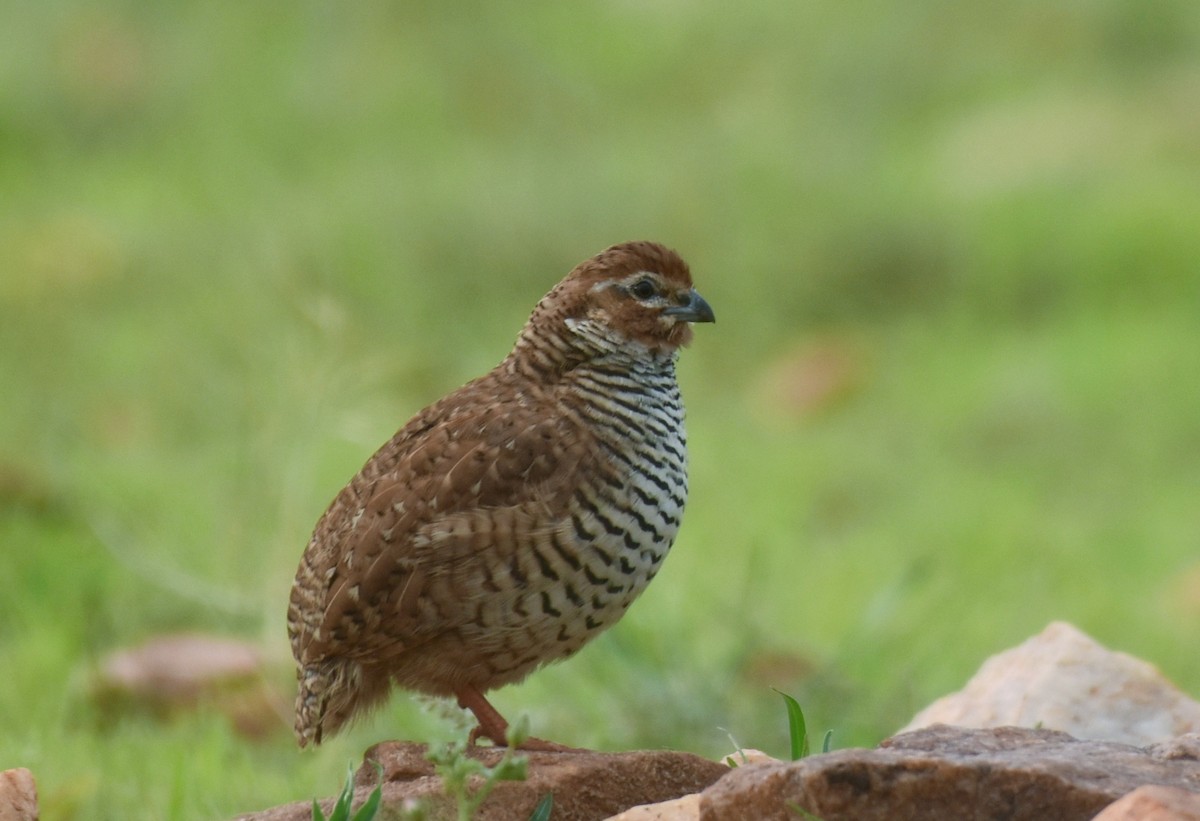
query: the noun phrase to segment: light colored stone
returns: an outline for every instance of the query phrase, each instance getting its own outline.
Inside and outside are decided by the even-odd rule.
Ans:
[[[654,804],[635,806],[605,821],[691,821],[699,817],[700,793],[695,793],[677,799]],[[734,767],[746,767],[766,763],[776,763],[780,761],[760,750],[743,747],[720,760],[728,764],[731,760]]]
[[[1153,785],[1147,785],[1134,790],[1109,806],[1093,819],[1093,821],[1200,821],[1200,793],[1185,789]]]
[[[951,819],[969,821],[1003,818],[1007,821],[1088,821],[1113,801],[1144,784],[1159,784],[1200,791],[1200,766],[1195,755],[1200,737],[1144,749],[1108,742],[1078,740],[1060,732],[1019,728],[969,729],[939,725],[890,738],[874,750],[856,749],[843,750],[802,759],[734,769],[701,794],[701,821],[739,821],[752,818],[764,821],[795,821],[798,807],[826,821],[896,821],[900,819]]]
[[[29,769],[17,768],[0,772],[0,821],[37,821],[39,814],[35,779]]]
[[[284,719],[291,707],[291,696],[279,693],[263,674],[263,661],[256,645],[233,638],[197,633],[157,635],[136,646],[112,651],[98,665],[93,683],[92,696],[101,713],[112,714],[139,711],[166,718],[202,703],[215,707],[228,716],[236,730],[246,737],[261,739],[272,733],[290,730],[290,719]]]
[[[1038,727],[1060,730],[1080,738],[1144,745],[1200,730],[1200,704],[1177,689],[1153,665],[1120,652],[1110,651],[1070,624],[1055,621],[1042,632],[1017,647],[989,658],[960,692],[939,699],[918,714],[901,732],[941,723],[974,728],[1009,726]]]
[[[99,673],[99,686],[143,698],[171,702],[188,702],[207,689],[233,681],[256,677],[261,673],[260,653],[254,645],[235,639],[192,633],[157,636],[136,647],[114,651],[102,661]]]
[[[700,808],[700,793],[693,793],[678,799],[653,804],[636,806],[611,817],[605,821],[693,821],[699,818]]]
[[[749,766],[757,764],[775,762],[780,760],[760,750],[750,748],[746,749],[740,749],[720,759],[724,762],[732,761],[736,767]]]

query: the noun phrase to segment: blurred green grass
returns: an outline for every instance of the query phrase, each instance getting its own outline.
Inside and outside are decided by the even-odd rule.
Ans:
[[[343,766],[376,739],[436,733],[436,723],[402,694],[379,716],[313,754],[297,755],[286,732],[248,743],[213,709],[162,721],[134,714],[111,720],[88,697],[91,666],[108,651],[172,629],[228,632],[262,642],[280,690],[291,688],[283,616],[293,569],[313,523],[342,482],[414,411],[502,358],[533,302],[575,262],[615,241],[653,237],[681,250],[719,317],[683,356],[694,477],[687,521],[671,560],[629,617],[580,656],[496,697],[505,713],[529,712],[538,735],[608,749],[667,746],[723,755],[728,737],[784,755],[788,729],[773,686],[798,696],[815,734],[833,727],[835,746],[874,743],[971,674],[983,659],[1061,618],[1156,664],[1192,694],[1200,693],[1200,505],[1200,116],[1200,9],[1187,2],[833,4],[602,3],[502,5],[50,2],[6,10],[0,32],[0,546],[6,575],[0,606],[0,767],[30,766],[39,780],[44,818],[212,818],[334,791]],[[843,388],[811,405],[785,400],[823,350]]]

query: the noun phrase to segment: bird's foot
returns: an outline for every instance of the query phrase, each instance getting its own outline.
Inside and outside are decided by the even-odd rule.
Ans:
[[[530,752],[582,752],[585,750],[534,737],[528,737],[520,740],[514,749]],[[474,747],[481,738],[490,741],[492,746],[500,748],[509,748],[506,724],[503,732],[497,733],[488,731],[481,725],[474,728],[469,737],[469,744]]]
[[[582,748],[577,748],[533,737],[525,738],[516,748],[523,751],[536,752],[574,753],[585,752]]]
[[[457,694],[460,706],[470,710],[475,716],[479,723],[469,736],[469,744],[473,746],[481,739],[488,739],[495,747],[509,747],[509,724],[494,707],[490,704],[479,690],[473,687],[463,687]],[[580,748],[574,748],[537,738],[528,737],[517,740],[516,749],[534,752],[580,752]]]

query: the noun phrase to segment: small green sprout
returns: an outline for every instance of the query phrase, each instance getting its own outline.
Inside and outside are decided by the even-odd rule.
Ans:
[[[313,800],[312,815],[313,821],[373,821],[379,811],[382,800],[382,768],[377,762],[373,762],[377,770],[380,782],[359,809],[351,816],[351,805],[354,794],[354,770],[352,765],[348,765],[347,779],[336,801],[330,816],[326,817],[316,799]]]
[[[499,781],[520,781],[526,779],[528,759],[515,753],[515,749],[528,738],[528,719],[523,717],[510,727],[506,737],[507,747],[501,759],[494,766],[489,767],[466,754],[469,744],[467,739],[460,738],[437,750],[431,749],[427,757],[434,764],[435,770],[442,779],[445,792],[456,801],[458,821],[469,821]],[[483,777],[483,783],[476,789],[472,790],[469,783],[471,778],[476,775]]]
[[[548,793],[539,801],[528,821],[549,821],[553,807],[553,793]]]
[[[784,698],[788,716],[791,759],[796,760],[806,757],[810,754],[810,746],[805,717],[799,703],[791,696],[778,690],[774,690]],[[831,747],[832,730],[828,730],[822,738],[821,753],[828,753]]]

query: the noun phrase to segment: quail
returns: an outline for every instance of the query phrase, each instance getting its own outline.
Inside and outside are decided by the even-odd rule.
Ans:
[[[290,596],[287,624],[299,681],[294,727],[299,745],[316,744],[385,699],[393,687],[457,699],[479,722],[474,735],[504,746],[507,722],[485,697],[485,692],[520,680],[544,664],[569,657],[619,619],[658,571],[679,529],[687,495],[687,459],[684,411],[674,368],[679,351],[692,340],[692,323],[714,322],[713,309],[696,291],[687,265],[676,253],[654,242],[632,242],[614,246],[579,264],[538,302],[509,355],[495,368],[419,412],[368,460],[321,516],[300,562]]]

